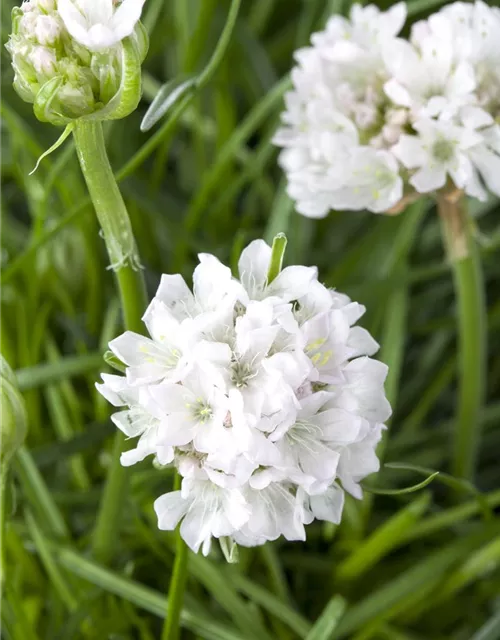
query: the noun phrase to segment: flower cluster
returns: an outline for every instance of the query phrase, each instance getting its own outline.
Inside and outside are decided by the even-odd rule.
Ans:
[[[12,14],[13,31],[6,46],[12,57],[12,64],[15,72],[14,87],[22,99],[34,105],[35,114],[40,120],[60,124],[67,124],[76,118],[103,119],[122,117],[136,108],[140,95],[140,66],[147,52],[148,38],[143,26],[138,22],[144,0],[124,0],[119,4],[111,0],[29,0],[14,8]]]
[[[164,494],[154,502],[160,529],[171,530],[182,520],[180,533],[192,550],[208,553],[213,537],[250,547],[283,536],[290,540],[305,540],[304,526],[315,518],[339,523],[343,506],[344,490],[361,499],[360,480],[380,467],[374,450],[391,410],[383,389],[387,366],[368,357],[379,348],[367,331],[355,325],[365,309],[344,295],[328,289],[318,281],[315,267],[289,266],[270,282],[269,267],[275,252],[262,240],[254,241],[243,251],[239,263],[239,280],[212,255],[202,253],[193,277],[193,294],[180,275],[164,275],[158,290],[143,318],[151,339],[128,331],[110,343],[111,350],[126,366],[126,376],[103,374],[99,390],[113,405],[127,407],[113,416],[114,423],[130,438],[140,437],[135,448],[122,453],[121,464],[129,466],[153,454],[158,466],[173,464],[183,479],[181,490]]]
[[[413,25],[409,41],[397,37],[405,22],[406,8],[403,2],[383,13],[374,6],[353,6],[349,20],[339,16],[330,18],[325,31],[312,35],[312,46],[296,52],[297,67],[292,70],[293,90],[287,93],[283,124],[273,140],[282,148],[280,163],[287,175],[289,195],[296,201],[298,212],[311,217],[323,217],[332,209],[367,209],[376,213],[397,210],[401,203],[451,185],[471,196],[484,200],[488,190],[500,196],[500,60],[500,10],[479,1],[472,3],[457,2],[447,6],[426,20]]]

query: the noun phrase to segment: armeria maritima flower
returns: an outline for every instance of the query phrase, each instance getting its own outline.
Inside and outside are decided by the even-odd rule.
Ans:
[[[312,35],[312,46],[296,51],[297,66],[292,70],[293,90],[286,95],[286,110],[274,141],[282,148],[280,163],[287,175],[289,195],[296,201],[298,212],[310,217],[323,217],[332,209],[366,209],[379,213],[397,208],[399,203],[452,185],[469,195],[484,200],[488,191],[500,196],[500,46],[500,10],[478,0],[475,4],[458,2],[447,6],[426,20],[413,25],[409,41],[398,36],[405,22],[406,6],[401,2],[383,13],[373,5],[362,7],[354,4],[349,20],[339,16],[332,17],[323,32]]]
[[[180,275],[165,275],[143,319],[150,337],[127,332],[111,342],[110,348],[126,366],[125,377],[104,374],[99,391],[120,410],[112,419],[129,438],[138,438],[135,448],[123,453],[122,464],[131,465],[151,455],[159,466],[173,465],[183,478],[181,490],[164,494],[154,502],[160,529],[173,530],[181,520],[181,536],[194,551],[209,552],[212,538],[229,538],[231,542],[252,547],[283,536],[290,540],[305,540],[305,525],[316,519],[340,522],[345,490],[359,499],[362,495],[359,481],[379,468],[375,448],[391,410],[383,392],[387,366],[370,358],[379,347],[365,329],[355,325],[365,309],[342,294],[320,284],[315,267],[293,266],[283,269],[271,283],[268,279],[272,250],[263,240],[256,240],[243,251],[239,263],[239,280],[212,255],[200,254],[191,291]]]

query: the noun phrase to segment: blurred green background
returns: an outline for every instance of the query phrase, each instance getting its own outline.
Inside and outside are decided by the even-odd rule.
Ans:
[[[287,196],[271,138],[277,126],[295,49],[307,44],[311,32],[321,29],[330,13],[349,13],[348,1],[302,0],[243,0],[228,52],[213,79],[172,127],[141,133],[138,125],[161,84],[184,73],[202,70],[217,43],[231,3],[219,0],[147,0],[143,19],[152,39],[144,70],[144,98],[136,114],[105,126],[108,151],[132,219],[150,295],[154,293],[161,274],[181,271],[189,280],[199,251],[211,252],[232,266],[249,240],[285,231],[289,239],[286,263],[318,264],[321,280],[368,306],[362,323],[382,345],[378,357],[391,366],[386,391],[394,407],[384,461],[448,471],[456,394],[456,323],[452,277],[443,254],[439,223],[432,201],[424,199],[399,216],[377,216],[369,213],[335,212],[322,222],[299,217]],[[29,177],[38,157],[60,135],[56,129],[35,120],[31,108],[13,92],[9,57],[2,45],[1,100],[2,238],[1,353],[16,372],[28,414],[29,433],[8,477],[5,505],[7,527],[4,541],[6,560],[2,613],[2,638],[17,640],[128,639],[158,639],[173,559],[173,537],[157,530],[152,502],[172,484],[171,472],[155,470],[148,461],[132,468],[123,521],[116,533],[115,560],[109,569],[94,562],[87,549],[106,474],[114,429],[109,420],[110,407],[94,390],[108,341],[122,331],[117,292],[70,139]],[[500,391],[500,203],[469,204],[476,219],[487,288],[489,350],[487,403],[477,430],[482,431],[475,486],[462,484],[451,494],[445,475],[419,492],[397,495],[366,495],[364,502],[348,500],[341,526],[311,524],[306,543],[276,543],[241,552],[239,565],[227,566],[216,551],[208,558],[191,556],[182,637],[233,640],[352,638],[356,640],[494,640],[500,638],[500,513]],[[369,484],[393,490],[423,481],[425,472],[385,468]],[[408,3],[411,23],[445,3],[434,0],[415,0]],[[2,0],[2,44],[9,35],[12,0]],[[327,627],[342,612],[332,636]],[[322,622],[309,631],[326,607]]]

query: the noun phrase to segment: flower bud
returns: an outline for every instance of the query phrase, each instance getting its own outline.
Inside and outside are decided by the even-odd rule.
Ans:
[[[42,45],[48,45],[53,44],[57,41],[61,34],[60,23],[52,17],[48,15],[41,15],[36,19],[34,30],[36,38]]]
[[[23,398],[18,388],[14,374],[4,358],[0,354],[0,379],[1,411],[0,438],[0,459],[2,472],[4,474],[10,461],[23,442],[25,438],[27,430],[27,416]]]
[[[132,112],[139,102],[141,90],[141,64],[148,50],[148,35],[138,20],[143,2],[139,0],[127,0],[117,3],[112,0],[68,0],[31,0],[12,10],[12,33],[6,46],[11,55],[15,73],[14,88],[23,100],[34,104],[36,118],[58,125],[67,125],[77,119],[102,120],[122,118]],[[120,7],[120,14],[115,10]]]

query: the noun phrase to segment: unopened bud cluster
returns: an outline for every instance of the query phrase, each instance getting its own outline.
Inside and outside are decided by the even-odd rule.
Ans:
[[[65,0],[31,0],[12,10],[12,33],[6,46],[11,55],[15,74],[14,87],[23,100],[34,104],[35,115],[41,120],[59,124],[65,124],[82,117],[89,119],[112,119],[126,115],[136,107],[140,91],[140,66],[147,52],[148,40],[144,29],[139,22],[132,26],[130,36],[125,39],[116,37],[114,42],[110,35],[112,30],[99,22],[105,9],[111,16],[116,8],[116,15],[123,4],[117,5],[110,0],[99,0],[100,4],[81,0],[75,3]],[[125,71],[128,85],[132,82],[138,86],[137,91],[127,91],[128,104],[123,104]],[[80,22],[91,25],[93,17],[97,22],[86,31],[81,27]]]

